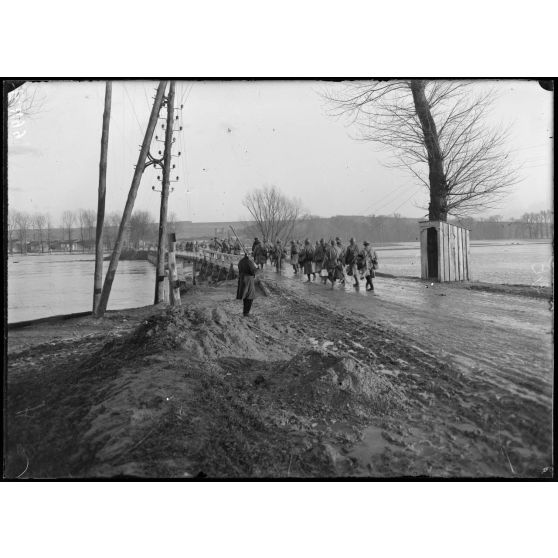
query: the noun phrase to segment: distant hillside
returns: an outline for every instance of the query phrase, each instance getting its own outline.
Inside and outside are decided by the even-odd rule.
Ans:
[[[318,217],[301,219],[296,225],[293,237],[299,239],[309,238],[314,241],[323,238],[327,241],[338,236],[346,242],[350,237],[354,237],[359,241],[367,240],[375,244],[387,242],[401,242],[418,240],[418,219],[409,218],[351,216],[337,216],[329,218],[322,218]],[[244,229],[243,234],[248,237],[259,235],[253,223]]]
[[[221,237],[234,236],[229,226],[232,225],[240,236],[240,231],[248,226],[249,222],[205,222],[177,221],[174,226],[177,239],[182,240],[197,240],[213,238],[214,236]]]

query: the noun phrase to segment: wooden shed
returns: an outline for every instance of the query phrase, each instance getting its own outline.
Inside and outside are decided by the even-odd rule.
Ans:
[[[421,278],[436,280],[440,282],[457,281],[469,281],[471,277],[469,269],[470,257],[469,230],[443,221],[419,221],[420,231],[421,263]]]

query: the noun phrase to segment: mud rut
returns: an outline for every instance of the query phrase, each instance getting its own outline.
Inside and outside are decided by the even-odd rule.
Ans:
[[[367,448],[365,430],[363,453],[371,456],[366,468],[387,474],[422,474],[468,476],[538,476],[548,474],[552,463],[552,382],[551,323],[548,302],[521,297],[459,290],[438,285],[426,292],[424,282],[411,281],[375,280],[380,296],[365,297],[313,283],[307,284],[274,276],[271,280],[284,298],[303,296],[309,309],[302,312],[299,301],[294,304],[305,334],[311,336],[326,332],[332,340],[341,335],[340,344],[376,369],[378,361],[392,363],[392,371],[380,364],[379,372],[397,378],[395,383],[406,394],[409,407],[401,418],[385,418],[379,423],[383,428],[381,442],[375,435]],[[439,296],[445,297],[441,306]]]

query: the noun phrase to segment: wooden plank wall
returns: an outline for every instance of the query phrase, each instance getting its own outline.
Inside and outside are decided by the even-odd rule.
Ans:
[[[461,243],[460,241],[461,263],[461,280],[467,280],[467,275],[466,271],[467,265],[467,258],[465,242],[466,238],[466,229],[460,229],[460,237]]]
[[[445,243],[444,247],[445,271],[446,269],[445,276],[445,281],[450,281],[454,278],[451,272],[451,237],[449,233],[449,226],[444,222],[444,237]]]
[[[441,249],[444,241],[444,237],[442,233],[442,226],[441,228],[442,223],[440,223],[440,227],[438,229],[438,281],[443,281],[442,277],[444,274],[444,258],[439,256],[443,253]]]
[[[451,281],[460,281],[469,280],[470,276],[469,271],[469,261],[470,257],[469,240],[469,230],[442,222],[438,222],[438,247],[439,251],[438,274],[440,282]]]
[[[457,248],[456,252],[457,256],[457,277],[459,281],[463,281],[463,239],[461,234],[464,230],[460,228],[455,231],[456,232]]]
[[[444,280],[447,281],[451,280],[450,265],[450,260],[449,256],[450,252],[450,247],[449,226],[444,222],[444,253],[443,251],[444,256],[445,278]]]
[[[470,260],[469,230],[443,222],[420,222],[421,273],[421,277],[426,280],[429,274],[428,265],[427,242],[427,234],[428,228],[433,227],[437,229],[438,237],[438,278],[440,282],[453,281],[468,281],[471,277],[469,264]]]
[[[421,258],[421,278],[426,279],[428,278],[428,268],[427,245],[427,229],[423,227],[420,231],[420,236]]]
[[[459,277],[457,273],[457,234],[456,228],[449,225],[451,234],[451,269],[454,281],[459,281]]]
[[[470,263],[471,262],[470,255],[470,235],[469,237],[470,231],[466,229],[466,243],[467,263],[467,280],[469,281],[471,280]]]
[[[447,233],[445,223],[440,223],[440,234],[439,259],[441,262],[440,269],[441,267],[440,281],[447,281],[447,259],[445,255],[447,250]]]

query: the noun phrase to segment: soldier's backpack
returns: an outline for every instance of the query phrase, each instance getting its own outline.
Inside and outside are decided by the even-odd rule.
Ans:
[[[365,267],[366,260],[365,256],[361,251],[357,256],[356,261],[357,269],[361,270],[362,269]]]

